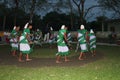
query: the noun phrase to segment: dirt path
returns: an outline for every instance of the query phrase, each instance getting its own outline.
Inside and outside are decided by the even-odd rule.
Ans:
[[[70,57],[70,60],[72,61],[68,62],[64,62],[62,58],[63,63],[59,64],[56,64],[55,62],[55,58],[32,58],[33,60],[29,62],[18,62],[18,61],[17,57],[14,57],[12,56],[8,53],[0,53],[0,65],[11,65],[19,67],[45,67],[49,66],[50,67],[55,66],[59,66],[63,67],[68,66],[80,66],[85,64],[90,63],[103,58],[103,54],[102,54],[98,52],[97,51],[97,55],[95,57],[91,57],[91,55],[89,54],[87,54],[87,59],[82,61],[80,61],[78,60],[78,56],[77,55],[73,57]]]

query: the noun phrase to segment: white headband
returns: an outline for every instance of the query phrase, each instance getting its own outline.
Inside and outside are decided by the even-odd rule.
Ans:
[[[79,28],[84,29],[84,25],[80,25],[82,26]]]
[[[26,29],[27,28],[29,23],[26,23],[24,27]]]
[[[15,31],[16,27],[15,25],[13,29],[14,29]]]
[[[62,24],[61,29],[65,29],[65,25],[63,25]]]
[[[39,31],[39,29],[36,30]]]
[[[51,32],[53,29],[51,26],[50,28]]]
[[[94,33],[94,32],[91,28],[90,33]]]

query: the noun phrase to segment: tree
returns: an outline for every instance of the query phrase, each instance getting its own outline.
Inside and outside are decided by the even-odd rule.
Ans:
[[[70,15],[72,16],[70,16],[71,28],[73,28],[73,7],[71,1],[72,0],[68,0],[68,2],[70,9]]]
[[[72,0],[73,2],[77,7],[80,19],[79,22],[82,24],[84,24],[86,20],[85,19],[85,18],[90,11],[92,9],[96,7],[101,7],[98,5],[94,5],[86,9],[85,8],[85,4],[86,0]]]
[[[6,18],[9,13],[9,9],[5,6],[5,2],[1,4],[0,3],[0,7],[1,11],[0,9],[0,15],[2,19],[3,19],[3,22],[1,26],[2,26],[2,30],[5,30],[6,22]],[[3,17],[4,18],[2,18],[2,17]]]
[[[107,23],[104,23],[109,19],[107,17],[103,15],[104,16],[100,16],[96,17],[96,20],[91,22],[88,22],[87,24],[89,27],[89,29],[93,29],[95,32],[100,31],[107,31]]]
[[[4,0],[4,5],[8,8],[13,8],[15,10],[13,11],[14,17],[14,25],[16,25],[17,13],[19,4],[19,0]]]
[[[32,21],[34,14],[36,14],[38,10],[40,10],[40,9],[45,6],[42,5],[47,4],[47,0],[20,0],[20,5],[21,9],[22,9],[26,12],[30,14],[29,22],[33,22]],[[27,4],[27,5],[26,6],[26,4]],[[39,11],[39,12],[40,12],[40,11]]]
[[[30,10],[31,10],[30,13],[30,20],[29,20],[32,24],[32,20],[35,8],[36,0],[32,0],[32,4]]]
[[[59,13],[55,11],[49,13],[47,13],[46,16],[43,17],[43,22],[41,23],[47,24],[43,26],[47,26],[46,25],[49,27],[51,26],[54,28],[52,29],[59,30],[61,26],[61,25],[65,24],[66,26],[70,28],[70,15],[66,15],[65,13]],[[58,18],[58,16],[59,16],[59,17]]]
[[[120,0],[98,0],[98,3],[105,9],[109,10],[110,11],[114,11],[116,13],[114,14],[120,17]]]
[[[60,0],[56,2],[56,3],[52,8],[56,11],[60,13],[63,12],[61,11],[65,9],[67,14],[70,14],[70,27],[73,28],[73,6],[71,0]],[[68,13],[67,11],[68,9]]]
[[[14,25],[16,25],[16,20],[18,8],[19,4],[19,0],[14,0],[15,6],[15,10],[14,15],[15,13],[14,21]]]
[[[33,15],[37,13],[36,11],[40,10],[42,6],[43,8],[44,4],[47,4],[47,0],[3,0],[5,1],[5,5],[8,6],[10,7],[8,8],[14,8],[14,12],[13,12],[15,17],[14,22],[15,26],[16,24],[17,13],[18,11],[16,10],[21,9],[23,10],[27,13],[29,13],[30,17],[28,21],[30,21],[31,23],[33,16]]]
[[[107,24],[105,22],[108,18],[105,16],[100,16],[96,18],[98,23],[102,25],[100,25],[101,28],[101,30],[103,33],[106,27],[105,25]]]

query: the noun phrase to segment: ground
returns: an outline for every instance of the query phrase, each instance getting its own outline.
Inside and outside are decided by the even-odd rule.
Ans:
[[[70,55],[71,56],[69,56],[72,61],[67,63],[63,62],[62,64],[56,64],[55,61],[55,53],[57,50],[57,48],[53,49],[49,49],[49,47],[43,48],[44,46],[41,48],[35,48],[35,52],[31,53],[30,57],[33,59],[31,62],[26,62],[22,63],[18,62],[18,59],[14,57],[9,53],[10,49],[8,46],[0,46],[0,79],[3,80],[119,80],[120,78],[120,52],[120,47],[118,46],[102,44],[103,45],[97,45],[97,54],[93,59],[89,53],[87,56],[87,60],[83,61],[80,61],[78,60],[79,50],[78,53],[75,53],[74,49]],[[48,54],[50,55],[45,55]]]
[[[58,64],[55,63],[55,58],[38,58],[32,57],[32,61],[28,62],[18,62],[18,57],[13,56],[9,53],[2,53],[4,52],[0,53],[1,54],[0,58],[1,60],[0,61],[0,65],[14,65],[18,67],[43,67],[50,66],[48,67],[53,66],[80,66],[88,63],[93,62],[95,61],[103,58],[103,54],[99,52],[96,53],[98,54],[94,57],[92,57],[90,53],[86,53],[87,55],[87,59],[85,60],[81,60],[83,61],[78,60],[78,56],[80,55],[75,55],[68,58],[72,61],[68,62],[64,62],[64,59],[63,58],[61,59],[63,62],[64,63]]]

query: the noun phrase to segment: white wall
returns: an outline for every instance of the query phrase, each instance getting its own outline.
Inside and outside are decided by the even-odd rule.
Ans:
[[[110,27],[115,27],[115,31],[116,33],[120,33],[120,22],[118,23],[108,23],[108,31],[110,31]]]

